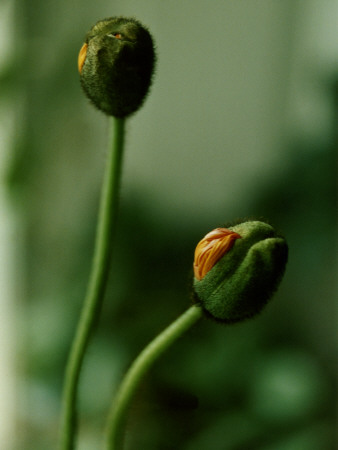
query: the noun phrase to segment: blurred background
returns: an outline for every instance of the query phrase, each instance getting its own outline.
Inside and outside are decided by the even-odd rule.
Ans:
[[[98,202],[109,137],[109,120],[91,106],[80,89],[77,70],[77,55],[87,31],[97,20],[116,15],[134,16],[150,28],[156,42],[158,62],[152,90],[142,110],[128,121],[119,226],[103,314],[87,357],[81,384],[79,450],[92,450],[101,446],[106,415],[117,386],[132,360],[151,339],[189,306],[192,261],[195,245],[209,230],[240,217],[266,218],[287,237],[290,253],[286,274],[277,295],[257,319],[223,327],[205,319],[196,325],[158,361],[140,387],[131,411],[125,449],[170,450],[335,450],[336,379],[337,207],[336,201],[338,81],[338,0],[267,0],[159,1],[0,0],[0,254],[1,260],[0,283],[0,440],[2,450],[44,450],[57,448],[62,382],[65,364],[84,296],[92,255]]]

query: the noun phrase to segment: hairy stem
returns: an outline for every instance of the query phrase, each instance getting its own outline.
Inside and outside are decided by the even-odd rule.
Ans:
[[[139,355],[131,366],[124,378],[120,386],[108,417],[107,436],[107,450],[121,450],[123,443],[124,428],[129,406],[132,400],[134,394],[141,380],[144,375],[159,356],[177,339],[197,321],[202,315],[202,311],[199,306],[193,305],[152,341]]]
[[[101,195],[100,205],[93,261],[87,292],[75,335],[70,352],[65,374],[63,398],[63,406],[61,420],[61,450],[73,450],[75,446],[77,429],[77,403],[79,378],[85,354],[92,332],[100,313],[108,276],[113,234],[116,228],[122,161],[124,141],[125,119],[113,118],[113,130],[112,147],[109,154]]]

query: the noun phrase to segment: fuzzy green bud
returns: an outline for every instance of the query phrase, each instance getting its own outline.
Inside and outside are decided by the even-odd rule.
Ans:
[[[80,51],[78,59],[78,66],[81,84],[85,93],[95,106],[106,114],[121,118],[130,115],[140,108],[149,90],[155,63],[155,53],[153,41],[149,32],[141,23],[134,19],[121,17],[114,17],[98,21],[90,30],[85,37],[85,42]]]
[[[227,246],[222,255],[219,254],[219,239],[212,240],[208,238],[213,232],[209,233],[196,247],[194,266],[195,275],[193,285],[196,302],[201,305],[207,314],[218,321],[227,322],[237,322],[253,316],[261,311],[278,287],[284,273],[288,255],[288,249],[285,239],[277,234],[273,227],[263,222],[257,221],[249,221],[227,228],[220,228],[225,236],[220,239],[229,239],[232,235],[232,244]],[[203,258],[212,259],[215,247],[217,256],[214,264],[201,278],[198,271],[198,266],[203,264]],[[205,256],[201,255],[203,248],[207,249]],[[207,244],[205,244],[206,239],[209,239]]]

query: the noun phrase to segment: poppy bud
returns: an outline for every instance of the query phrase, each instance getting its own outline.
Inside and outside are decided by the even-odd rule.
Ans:
[[[195,251],[194,270],[195,275],[193,285],[196,302],[201,305],[205,312],[214,319],[224,322],[235,322],[243,320],[259,313],[278,287],[284,273],[288,254],[288,249],[285,239],[277,234],[271,226],[263,222],[255,221],[249,221],[227,228],[219,228],[206,235],[198,244]]]
[[[147,29],[134,19],[119,17],[114,17],[98,21],[90,30],[85,37],[85,42],[80,51],[78,59],[78,66],[81,84],[85,93],[95,106],[106,114],[121,118],[129,115],[136,111],[142,104],[148,92],[150,85],[155,63],[155,54],[153,40]]]

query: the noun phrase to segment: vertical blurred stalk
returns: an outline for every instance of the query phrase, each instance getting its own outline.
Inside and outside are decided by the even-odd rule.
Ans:
[[[19,223],[18,212],[10,201],[6,184],[7,173],[11,163],[16,136],[14,126],[16,117],[16,98],[12,89],[7,87],[5,83],[0,86],[1,97],[0,112],[0,249],[0,293],[0,390],[0,443],[10,450],[18,448],[17,434],[15,430],[17,396],[16,353],[16,345],[18,341],[17,330],[21,328],[15,323],[18,319],[18,305],[17,301],[20,288],[21,270],[17,260],[17,246],[20,241],[17,234]],[[13,69],[14,39],[14,3],[10,0],[4,0],[0,5],[0,81]]]

